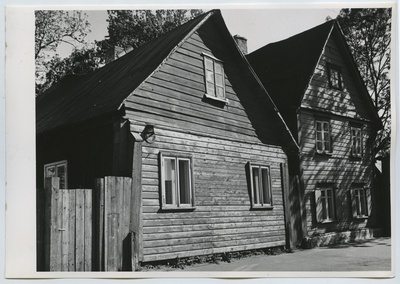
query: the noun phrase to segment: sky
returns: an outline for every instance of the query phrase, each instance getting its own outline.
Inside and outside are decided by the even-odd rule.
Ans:
[[[221,9],[222,15],[229,30],[232,35],[241,35],[247,39],[249,53],[269,43],[279,41],[316,26],[325,22],[327,15],[334,19],[338,14],[341,8],[314,9],[254,9]],[[85,11],[91,24],[91,32],[86,38],[88,42],[92,42],[103,39],[107,34],[107,14],[106,10],[93,10],[91,11]],[[68,56],[72,50],[70,45],[62,45],[58,51],[61,57]]]

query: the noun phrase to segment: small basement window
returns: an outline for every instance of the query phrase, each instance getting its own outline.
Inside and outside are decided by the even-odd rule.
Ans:
[[[44,179],[51,177],[59,177],[59,183],[60,181],[59,188],[62,189],[67,189],[67,176],[68,178],[67,171],[67,162],[68,161],[65,160],[56,162],[52,163],[46,164],[44,166]]]
[[[341,90],[343,89],[342,82],[342,77],[341,72],[339,67],[331,64],[328,64],[328,71],[329,85],[330,87],[336,89]]]
[[[161,205],[162,209],[181,209],[194,208],[194,193],[193,170],[193,160],[191,155],[187,155],[174,153],[160,153],[160,157],[161,167],[160,171],[161,179]]]
[[[223,64],[221,61],[214,57],[203,53],[204,62],[205,80],[206,88],[206,92],[205,96],[208,98],[215,99],[221,101],[226,102],[225,89],[225,78]]]
[[[251,192],[251,202],[252,208],[273,208],[272,191],[270,170],[270,166],[263,166],[253,165],[249,163],[250,174]]]

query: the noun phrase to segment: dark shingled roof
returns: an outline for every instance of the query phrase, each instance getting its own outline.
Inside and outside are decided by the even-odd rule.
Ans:
[[[227,42],[241,57],[244,63],[244,67],[252,71],[248,62],[235,43],[226,26],[219,10],[212,10],[143,45],[96,71],[84,76],[68,76],[44,94],[36,98],[36,134],[40,134],[65,127],[71,127],[93,119],[97,119],[111,115],[121,115],[123,108],[124,100],[136,90],[169,56],[188,37],[210,19],[222,30],[221,34]],[[268,94],[262,98],[265,103],[258,106],[262,114],[272,114],[279,123],[274,124],[280,135],[270,135],[274,144],[298,150],[298,146],[288,128]],[[262,84],[254,74],[253,78],[259,88],[263,90]]]
[[[269,44],[247,55],[248,60],[281,112],[288,109],[299,105],[322,52],[323,48],[334,25],[334,21],[328,21],[328,22],[279,42]]]
[[[68,76],[44,94],[36,97],[36,130],[37,134],[66,125],[71,125],[117,111],[121,104],[163,61],[176,46],[199,24],[216,11],[212,10],[147,43],[99,69],[94,72],[84,76]]]

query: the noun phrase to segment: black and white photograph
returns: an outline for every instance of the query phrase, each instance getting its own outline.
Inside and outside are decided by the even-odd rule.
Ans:
[[[29,235],[35,274],[67,277],[72,272],[120,273],[128,277],[151,277],[160,273],[165,277],[184,275],[233,275],[238,278],[253,275],[260,277],[301,275],[306,277],[325,273],[330,277],[378,277],[389,278],[394,276],[394,235],[391,192],[392,114],[394,86],[394,35],[397,11],[394,5],[379,5],[295,7],[274,8],[208,6],[140,7],[39,7],[28,10],[35,24],[29,28],[32,47],[29,92],[26,96],[32,104],[31,118],[32,158],[34,186],[29,187],[33,212],[33,233]],[[18,9],[10,9],[8,14],[12,16]],[[7,55],[13,56],[12,43]],[[14,230],[9,220],[6,229]]]

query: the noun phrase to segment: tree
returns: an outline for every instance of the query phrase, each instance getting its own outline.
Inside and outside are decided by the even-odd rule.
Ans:
[[[40,33],[36,35],[36,53],[40,54],[42,50],[55,50],[58,44],[62,42],[66,42],[72,39],[79,43],[85,44],[82,49],[75,48],[71,55],[63,59],[56,55],[50,60],[45,62],[43,70],[37,70],[36,94],[39,95],[63,78],[65,75],[72,74],[82,75],[98,68],[105,63],[107,56],[115,46],[125,48],[134,49],[151,40],[169,31],[201,14],[201,10],[120,10],[116,11],[108,11],[108,30],[109,34],[108,38],[100,41],[96,41],[94,48],[89,48],[84,42],[84,36],[87,34],[89,25],[86,18],[82,16],[82,12],[77,12],[68,17],[61,11],[55,11],[61,14],[51,14],[46,16],[54,16],[52,21],[44,19],[46,15],[42,13],[36,15],[37,30],[39,29]],[[55,20],[56,18],[63,23],[63,28],[56,29]],[[41,80],[38,79],[42,75]]]
[[[47,70],[43,76],[45,77],[40,79],[42,80],[37,80],[36,85],[36,94],[40,95],[54,84],[60,81],[64,76],[69,75],[83,75],[95,70],[99,67],[100,61],[96,54],[95,50],[92,48],[87,48],[83,47],[82,49],[75,49],[71,54],[71,55],[65,58],[62,58],[57,54],[50,60],[46,62],[46,66]]]
[[[351,49],[366,86],[373,100],[375,108],[383,124],[383,129],[378,132],[373,146],[375,155],[386,155],[389,151],[390,147],[391,125],[390,81],[389,75],[390,69],[390,64],[391,22],[391,9],[375,9],[369,8],[367,9],[342,9],[337,18],[342,29],[347,42]]]
[[[37,10],[35,13],[35,59],[39,58],[45,50],[55,51],[59,44],[63,42],[68,44],[75,45],[75,43],[84,43],[84,39],[88,32],[90,32],[90,25],[87,19],[87,15],[79,11],[44,10]]]
[[[109,37],[103,40],[96,42],[98,49],[98,55],[104,60],[112,48],[116,46],[124,48],[131,48],[135,49],[145,43],[179,26],[203,13],[203,10],[108,10],[108,29]]]
[[[58,46],[62,43],[66,43],[75,47],[79,45],[85,44],[85,37],[90,31],[90,25],[87,19],[87,15],[79,11],[44,10],[37,10],[35,13],[35,50],[36,72],[36,94],[38,95],[44,92],[50,85],[58,80],[61,74],[69,72],[64,69],[72,64],[67,61],[63,65],[63,61],[56,53],[53,57],[52,54],[56,52]],[[61,70],[57,76],[55,70]],[[71,58],[77,58],[75,55]]]

